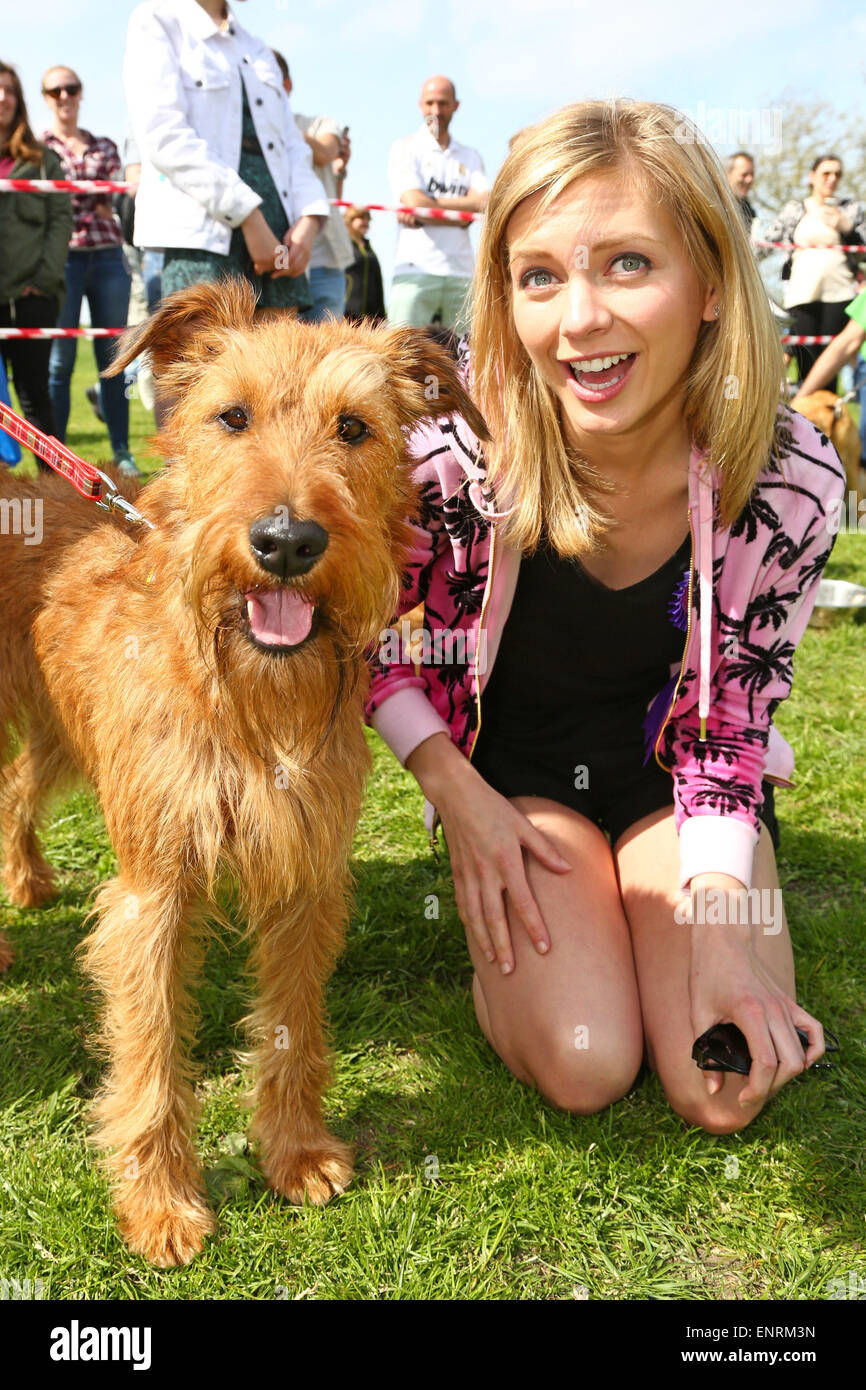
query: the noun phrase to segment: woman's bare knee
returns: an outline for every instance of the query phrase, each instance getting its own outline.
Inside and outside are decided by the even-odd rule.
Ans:
[[[693,1097],[678,1099],[668,1093],[668,1099],[672,1108],[688,1125],[701,1128],[711,1135],[722,1135],[730,1134],[746,1128],[760,1113],[763,1106],[751,1105],[742,1108],[734,1096],[729,1097],[722,1093],[715,1096]]]
[[[549,1046],[520,1057],[521,1079],[528,1079],[547,1100],[559,1109],[580,1114],[594,1114],[621,1099],[632,1087],[642,1065],[642,1041],[638,1038],[599,1046],[583,1051],[553,1043]]]

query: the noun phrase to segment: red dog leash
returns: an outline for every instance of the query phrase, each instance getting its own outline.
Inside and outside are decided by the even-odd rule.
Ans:
[[[31,449],[51,467],[67,479],[83,498],[95,501],[103,510],[119,512],[125,519],[156,529],[129,501],[120,494],[114,482],[103,472],[79,457],[54,437],[46,435],[18,415],[0,400],[0,426],[10,435]]]

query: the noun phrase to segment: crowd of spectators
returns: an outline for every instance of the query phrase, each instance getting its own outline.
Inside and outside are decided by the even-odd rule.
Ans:
[[[47,69],[41,85],[50,120],[40,139],[34,136],[16,69],[0,62],[0,177],[123,180],[133,187],[120,195],[18,193],[0,197],[0,327],[78,327],[85,297],[92,326],[118,327],[143,321],[163,294],[230,273],[250,280],[263,307],[293,310],[307,323],[335,317],[465,331],[473,261],[468,221],[440,214],[484,213],[489,185],[479,150],[457,141],[450,128],[460,106],[453,83],[442,74],[426,79],[420,92],[421,125],[391,145],[387,168],[391,200],[400,207],[394,272],[387,310],[380,264],[369,241],[370,209],[360,204],[338,208],[352,153],[348,127],[327,115],[304,116],[291,110],[292,79],[286,59],[243,28],[223,0],[144,0],[131,14],[123,70],[129,120],[122,156],[114,142],[78,123],[85,89],[76,71],[62,65]],[[847,312],[863,281],[857,255],[838,250],[842,244],[866,242],[866,207],[852,197],[837,196],[843,173],[841,161],[832,153],[815,158],[805,193],[788,201],[762,230],[762,242],[797,242],[781,269],[791,334],[838,335],[849,323]],[[24,414],[46,432],[65,439],[77,339],[2,340],[2,355]],[[135,390],[149,409],[157,405],[145,362],[118,376],[93,383],[86,395],[108,432],[114,459],[121,471],[138,472],[129,447],[129,396]],[[741,149],[726,159],[727,175],[748,235],[755,236],[755,157]],[[801,382],[821,355],[820,346],[792,348]],[[113,340],[96,337],[93,347],[100,372],[112,360]],[[866,397],[866,371],[857,382]]]

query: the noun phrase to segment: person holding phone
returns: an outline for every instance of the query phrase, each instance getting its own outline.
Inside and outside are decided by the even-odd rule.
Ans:
[[[791,316],[789,332],[793,335],[835,337],[845,326],[845,309],[858,292],[856,273],[857,254],[848,255],[837,248],[844,244],[866,244],[866,206],[853,198],[837,196],[843,173],[842,162],[835,154],[815,158],[808,176],[811,192],[803,198],[790,200],[762,235],[764,241],[791,242],[801,248],[790,252],[781,271],[785,287],[784,306]],[[798,363],[798,379],[802,382],[822,351],[821,345],[794,345],[790,351]],[[770,254],[770,248],[759,248],[759,258]]]
[[[505,1066],[561,1108],[591,1114],[626,1094],[646,1057],[677,1114],[715,1134],[747,1125],[776,1091],[824,1053],[823,1025],[797,1001],[793,953],[776,874],[774,786],[790,784],[794,756],[773,725],[833,542],[824,518],[846,487],[842,467],[828,440],[781,401],[782,362],[776,330],[738,208],[720,163],[697,129],[667,106],[620,101],[576,103],[521,132],[493,182],[479,248],[466,375],[491,437],[480,440],[460,418],[422,427],[410,439],[419,496],[400,612],[373,655],[366,717],[420,784],[432,832],[442,823],[474,973],[473,997],[479,1025]],[[699,1070],[691,1055],[697,1038],[724,1022],[741,1029],[753,1060],[748,1077]],[[397,618],[424,602],[424,641],[401,648]]]
[[[340,209],[330,205],[333,199],[341,198],[342,183],[351,153],[347,126],[341,131],[337,123],[329,117],[312,117],[296,114],[294,120],[310,150],[314,169],[322,183],[329,201],[329,216],[318,236],[311,252],[309,273],[312,305],[299,316],[307,322],[322,322],[326,317],[343,318],[347,287],[346,270],[353,262],[353,252]],[[284,90],[290,96],[294,87],[286,59],[274,50],[274,56],[280,68]]]

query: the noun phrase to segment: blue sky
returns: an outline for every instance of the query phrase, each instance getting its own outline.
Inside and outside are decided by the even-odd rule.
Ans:
[[[503,159],[510,133],[564,103],[586,97],[629,96],[663,101],[686,110],[707,128],[727,129],[737,113],[768,110],[783,89],[828,100],[866,118],[866,14],[857,0],[835,0],[823,13],[814,0],[651,1],[553,0],[353,0],[234,0],[240,22],[283,52],[292,67],[295,109],[310,115],[326,114],[350,127],[354,148],[345,195],[359,201],[390,202],[385,173],[389,144],[419,126],[418,95],[424,77],[442,71],[455,81],[461,105],[451,128],[458,139],[479,149],[491,175]],[[3,23],[0,56],[19,68],[37,132],[47,120],[40,88],[41,73],[52,64],[66,63],[78,71],[86,87],[81,124],[121,142],[126,121],[121,72],[127,17],[135,5],[119,0],[40,0],[14,5],[9,1]],[[373,218],[371,238],[388,276],[392,264],[396,225],[387,213]],[[764,128],[769,139],[773,120],[767,115]],[[716,140],[722,154],[732,143]]]

